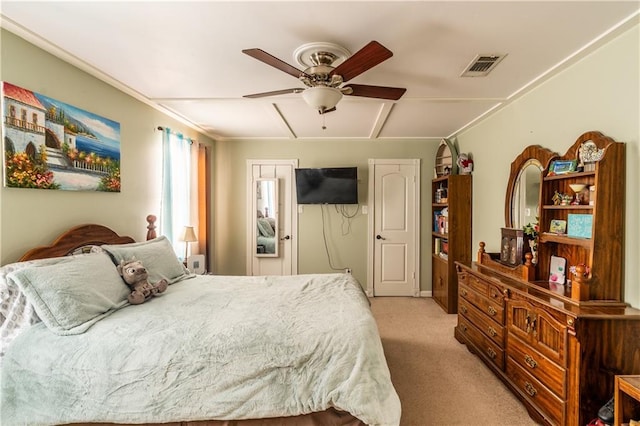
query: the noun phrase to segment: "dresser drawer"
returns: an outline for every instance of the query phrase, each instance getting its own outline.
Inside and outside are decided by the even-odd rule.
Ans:
[[[517,363],[512,358],[508,357],[506,361],[506,369],[507,377],[512,381],[525,397],[533,403],[548,419],[552,424],[559,425],[565,424],[565,416],[566,406],[564,401],[557,396],[549,389],[545,387],[542,383],[527,372]]]
[[[550,389],[561,398],[565,400],[566,392],[566,370],[547,358],[518,338],[510,333],[507,338],[507,356],[511,358],[518,364]]]
[[[503,326],[498,324],[487,316],[487,314],[481,311],[469,302],[463,298],[459,298],[459,314],[463,315],[489,338],[501,348],[504,348],[504,338],[505,334]]]
[[[491,300],[484,294],[479,293],[472,288],[466,285],[466,283],[459,283],[459,295],[474,305],[494,321],[501,325],[504,325],[504,302],[501,298],[499,301]]]
[[[487,359],[495,365],[502,371],[504,371],[504,350],[498,345],[486,336],[462,315],[458,313],[458,329],[479,352],[481,352],[483,358]]]
[[[483,279],[477,276],[463,271],[459,273],[459,281],[467,285],[471,289],[475,290],[479,294],[487,297],[491,300],[493,300],[497,303],[501,303],[503,296],[503,289],[499,286],[489,281]]]

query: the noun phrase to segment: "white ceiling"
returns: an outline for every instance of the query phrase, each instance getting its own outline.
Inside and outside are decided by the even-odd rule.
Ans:
[[[332,1],[312,2],[300,1],[92,2],[34,2],[1,0],[2,26],[69,62],[218,139],[250,138],[345,139],[418,139],[448,137],[473,123],[495,108],[499,108],[638,21],[639,1],[500,2],[474,1]],[[310,42],[334,42],[354,53],[374,39],[392,51],[395,56],[354,78],[350,83],[408,88],[399,102],[344,96],[334,112],[324,115],[326,130],[322,129],[323,117],[304,103],[300,93],[249,100],[242,95],[305,86],[293,77],[242,53],[242,49],[259,48],[301,70],[293,55],[295,48]],[[507,54],[506,58],[486,77],[462,78],[460,74],[478,54]]]

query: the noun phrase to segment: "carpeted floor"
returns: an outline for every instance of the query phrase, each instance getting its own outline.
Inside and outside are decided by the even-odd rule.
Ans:
[[[536,425],[521,404],[481,361],[454,338],[453,332],[458,316],[446,314],[431,298],[379,297],[371,298],[372,310],[377,322],[393,382],[402,404],[402,426],[456,425],[523,426]]]

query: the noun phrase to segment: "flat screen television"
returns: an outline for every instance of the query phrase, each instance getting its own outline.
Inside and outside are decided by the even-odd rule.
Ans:
[[[336,168],[301,168],[295,169],[297,200],[298,204],[358,204],[357,179],[357,167],[338,167]]]

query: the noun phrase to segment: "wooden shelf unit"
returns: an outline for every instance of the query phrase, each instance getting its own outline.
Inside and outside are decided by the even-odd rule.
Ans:
[[[459,308],[455,337],[482,360],[523,403],[532,417],[541,424],[583,426],[597,417],[598,409],[612,397],[619,376],[640,373],[640,310],[631,308],[624,301],[623,288],[624,262],[625,146],[597,132],[587,132],[579,137],[564,156],[553,155],[540,163],[545,164],[540,190],[538,264],[528,262],[512,267],[499,263],[497,255],[484,252],[485,244],[481,241],[477,259],[471,266],[457,263],[459,280]],[[591,171],[549,176],[550,163],[547,159],[574,160],[578,158],[579,148],[587,141],[594,142],[603,155]],[[549,233],[551,220],[568,220],[569,214],[592,214],[591,238],[580,238]],[[553,205],[553,193],[573,194],[569,185],[575,182],[596,188],[581,205]],[[572,282],[561,286],[549,281],[550,258],[553,254],[567,259],[567,278]],[[570,266],[589,273],[573,275],[568,272]],[[516,180],[519,170],[512,167],[510,180]],[[505,211],[511,207],[506,202]]]
[[[448,313],[457,313],[458,293],[457,276],[455,268],[455,261],[470,264],[471,260],[472,196],[472,175],[467,175],[449,175],[436,178],[432,180],[432,206],[431,210],[432,226],[432,291],[433,299]],[[445,229],[436,229],[436,212],[442,212],[445,208],[449,211]],[[447,259],[437,252],[439,246],[441,253],[444,249],[445,240],[447,247]],[[446,192],[446,197],[442,196]],[[437,194],[441,195],[437,198]]]
[[[589,272],[581,284],[588,286],[588,291],[582,291],[582,300],[602,300],[623,301],[622,280],[624,253],[625,169],[625,144],[613,140],[597,132],[587,132],[578,138],[563,156],[555,160],[577,160],[580,146],[590,140],[600,149],[604,151],[602,159],[595,163],[595,171],[575,172],[557,175],[549,175],[549,169],[545,170],[541,188],[540,233],[538,245],[538,261],[535,280],[548,281],[551,255],[567,258],[567,272],[571,266],[586,265]],[[570,214],[592,214],[591,238],[576,238],[566,235],[556,235],[548,232],[552,220],[568,220]],[[583,191],[583,205],[554,205],[552,201],[555,192],[566,194],[574,194],[569,185],[578,183],[588,185]],[[596,191],[590,192],[587,188],[595,185]],[[572,280],[571,274],[567,273],[567,279]],[[590,196],[584,197],[587,192]]]

